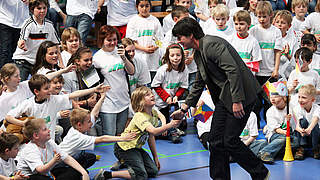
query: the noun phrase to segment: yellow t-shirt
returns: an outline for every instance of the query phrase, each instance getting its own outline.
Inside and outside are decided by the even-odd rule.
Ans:
[[[123,136],[125,134],[129,132],[136,132],[136,136],[135,139],[127,142],[118,142],[119,147],[121,147],[121,149],[126,150],[134,148],[141,148],[149,138],[149,133],[145,130],[149,125],[153,125],[155,128],[158,124],[158,116],[157,111],[153,109],[152,112],[152,116],[144,112],[138,112],[136,113],[131,121],[128,126],[121,135]]]

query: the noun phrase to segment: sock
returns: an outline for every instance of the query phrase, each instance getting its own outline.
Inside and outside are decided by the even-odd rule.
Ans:
[[[105,178],[105,179],[109,179],[112,178],[112,172],[110,171],[105,171],[103,174]]]

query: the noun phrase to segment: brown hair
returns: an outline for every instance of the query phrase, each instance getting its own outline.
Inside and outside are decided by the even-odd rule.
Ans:
[[[179,6],[174,6],[172,11],[171,13],[172,19],[175,17],[180,18],[182,14],[183,15],[188,13],[189,15],[189,12],[187,8],[183,6],[181,6],[177,5]]]
[[[294,11],[294,9],[296,6],[303,5],[306,7],[308,7],[309,3],[309,0],[292,0],[292,4],[291,8],[292,6],[292,11]]]
[[[125,49],[127,46],[134,45],[134,41],[132,39],[128,38],[123,38],[121,41],[121,42]]]
[[[145,97],[148,93],[152,93],[151,89],[147,88],[149,87],[142,86],[134,90],[131,96],[131,103],[132,107],[135,112],[142,112],[144,111],[145,103]]]
[[[34,9],[40,5],[42,3],[44,3],[47,8],[48,8],[49,2],[48,4],[48,0],[29,0],[29,11],[33,14],[34,13]]]
[[[245,21],[248,25],[249,27],[251,24],[251,18],[249,12],[245,10],[241,10],[237,12],[233,17],[233,21]]]
[[[6,132],[2,132],[4,133],[0,134],[0,145],[1,143],[0,150],[0,154],[3,154],[7,148],[8,149],[10,150],[17,144],[19,144],[19,138],[16,136],[12,134]]]
[[[291,13],[287,10],[281,10],[277,11],[277,12],[274,18],[273,17],[273,22],[274,24],[277,18],[281,18],[285,20],[290,26],[292,22],[292,17]]]
[[[315,8],[315,12],[320,12],[320,0],[317,0],[317,2]]]
[[[73,53],[67,64],[68,67],[70,64],[75,64],[75,60],[78,60],[76,59],[80,60],[82,55],[85,53],[92,53],[92,51],[90,50],[91,49],[85,46],[81,47],[80,46],[74,54]]]
[[[26,138],[30,140],[34,139],[33,138],[34,133],[38,133],[40,129],[42,124],[45,124],[45,120],[41,118],[28,118],[25,123],[25,126],[23,128],[23,133]]]
[[[1,68],[0,73],[0,80],[4,81],[2,82],[4,83],[8,83],[6,82],[7,80],[5,79],[9,79],[17,70],[19,70],[17,66],[15,64],[11,63],[8,63],[6,64]]]
[[[268,1],[260,1],[257,3],[256,12],[254,13],[258,14],[260,13],[264,14],[271,15],[273,14],[272,6],[270,2]]]
[[[166,51],[162,59],[162,62],[168,64],[168,66],[167,71],[170,72],[173,68],[171,63],[169,59],[170,51],[168,50],[173,49],[180,49],[180,51],[182,56],[180,64],[178,66],[178,72],[183,72],[185,69],[185,59],[182,47],[178,44],[176,43],[174,43],[170,45],[166,48]]]
[[[79,33],[76,28],[72,27],[69,27],[65,29],[64,30],[61,35],[61,39],[62,49],[67,51],[67,47],[66,43],[68,40],[69,39],[73,36],[77,37],[79,40],[79,47],[83,46],[82,45],[81,38]]]
[[[32,70],[31,74],[33,75],[37,73],[37,71],[43,67],[47,68],[48,69],[53,70],[52,67],[52,65],[48,63],[46,59],[46,55],[48,51],[49,48],[53,47],[57,47],[58,52],[59,54],[59,48],[57,44],[51,41],[45,41],[41,43],[37,51],[35,63],[32,69]],[[54,66],[55,69],[60,69],[58,65],[56,63]]]
[[[81,108],[76,108],[78,109],[73,109],[71,113],[70,114],[70,121],[71,125],[75,128],[78,122],[80,122],[82,124],[84,123],[85,119],[88,115],[90,112],[91,111]]]
[[[39,91],[40,91],[41,87],[43,87],[45,85],[50,83],[50,80],[44,75],[40,74],[36,74],[31,77],[31,78],[28,82],[29,87],[33,94],[35,94],[34,91],[35,89]]]
[[[106,38],[112,35],[112,34],[116,34],[117,38],[117,40],[118,40],[122,39],[120,37],[120,35],[117,29],[113,27],[108,25],[105,25],[101,27],[99,33],[98,41],[99,45],[103,46],[103,43],[105,39]]]

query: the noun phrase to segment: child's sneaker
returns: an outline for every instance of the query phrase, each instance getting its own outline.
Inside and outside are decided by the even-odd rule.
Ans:
[[[315,148],[313,150],[313,158],[316,159],[320,159],[320,156],[319,147]]]
[[[258,156],[263,162],[263,163],[268,164],[273,164],[274,162],[274,158],[272,158],[270,154],[266,152],[261,152],[263,153],[259,153]]]
[[[176,132],[175,133],[171,133],[170,138],[170,140],[173,141],[171,142],[175,144],[182,143],[183,140],[182,139]]]
[[[112,178],[112,173],[110,171],[106,171],[102,169],[100,169],[98,173],[94,176],[94,180],[103,180]]]
[[[185,132],[177,128],[176,127],[177,134],[180,136],[185,136],[187,134]]]
[[[296,152],[294,156],[294,159],[297,160],[304,160],[304,148],[303,147],[299,147]]]
[[[123,168],[124,168],[124,163],[122,162],[118,161],[116,162],[112,165],[110,169],[113,171],[117,171]]]

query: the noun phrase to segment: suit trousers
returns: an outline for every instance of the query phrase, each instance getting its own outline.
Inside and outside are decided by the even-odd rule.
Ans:
[[[231,180],[230,173],[229,158],[230,154],[236,162],[251,175],[252,180],[263,180],[268,173],[268,169],[263,165],[262,161],[258,159],[254,153],[241,141],[239,137],[245,126],[249,117],[251,111],[252,111],[254,104],[249,105],[244,108],[245,115],[242,119],[237,119],[232,113],[227,110],[222,101],[220,101],[214,105],[216,105],[215,110],[212,121],[210,135],[210,145],[209,149],[210,153],[210,177],[215,180]]]

